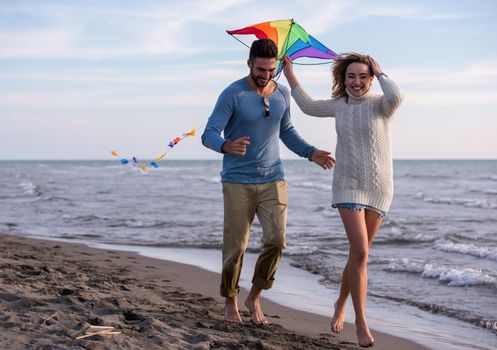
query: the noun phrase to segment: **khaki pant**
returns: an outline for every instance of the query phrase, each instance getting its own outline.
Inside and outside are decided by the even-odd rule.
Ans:
[[[258,185],[257,184],[223,183],[224,207],[224,224],[222,257],[223,259],[222,278],[220,290],[221,295],[225,297],[234,297],[239,291],[238,285],[242,266],[244,253],[248,245],[250,227],[256,214],[262,227],[263,232],[262,239],[262,249],[256,264],[252,282],[255,286],[261,289],[268,289],[272,286],[276,270],[281,257],[282,251],[285,246],[285,233],[287,218],[288,199],[287,194],[287,182],[283,180]]]

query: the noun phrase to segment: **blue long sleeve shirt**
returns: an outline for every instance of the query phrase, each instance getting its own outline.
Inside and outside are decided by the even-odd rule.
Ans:
[[[202,136],[203,145],[221,154],[223,143],[228,140],[233,141],[244,136],[250,136],[250,143],[244,156],[224,154],[221,176],[221,182],[244,183],[265,183],[284,179],[284,171],[280,157],[279,144],[279,138],[292,151],[298,155],[309,159],[316,149],[301,138],[292,124],[290,114],[290,95],[287,88],[277,85],[277,89],[269,97],[269,117],[265,118],[264,98],[253,91],[246,80],[244,77],[228,86],[221,94],[208,121]],[[220,135],[224,131],[224,138]]]

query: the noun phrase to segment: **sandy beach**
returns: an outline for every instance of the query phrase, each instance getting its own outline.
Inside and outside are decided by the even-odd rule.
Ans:
[[[348,325],[345,333],[338,336],[329,333],[329,319],[324,317],[283,307],[264,299],[263,308],[271,324],[265,327],[251,325],[247,310],[242,310],[243,325],[226,324],[222,319],[223,301],[218,294],[219,275],[195,267],[162,260],[143,257],[134,253],[90,248],[84,245],[6,235],[0,235],[0,328],[2,335],[0,342],[0,349],[258,349],[357,349],[352,325]],[[421,345],[375,331],[376,349],[425,349]],[[243,301],[246,292],[240,294]]]

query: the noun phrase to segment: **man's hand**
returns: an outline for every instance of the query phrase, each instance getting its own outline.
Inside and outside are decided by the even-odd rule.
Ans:
[[[240,156],[244,156],[246,153],[246,149],[247,147],[250,143],[250,138],[249,136],[245,136],[240,138],[233,141],[228,141],[224,143],[222,148],[223,152],[231,154]]]
[[[335,164],[335,158],[330,155],[332,153],[322,150],[317,150],[311,155],[311,160],[324,169],[331,169]]]

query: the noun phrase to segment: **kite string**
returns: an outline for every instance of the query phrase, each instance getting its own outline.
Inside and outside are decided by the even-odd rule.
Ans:
[[[302,63],[292,62],[293,64],[298,65],[319,65],[332,64],[333,62],[333,60],[329,60],[331,61],[322,62],[310,63]]]
[[[245,43],[239,39],[235,36],[233,35],[235,34],[229,34],[238,41],[245,46],[250,49],[250,46]]]

